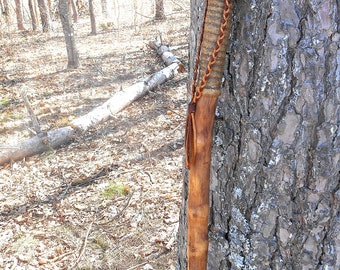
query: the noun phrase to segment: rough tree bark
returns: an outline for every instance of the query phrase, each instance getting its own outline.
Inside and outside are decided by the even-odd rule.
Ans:
[[[23,25],[23,21],[22,8],[22,4],[20,0],[15,0],[16,11],[17,23],[18,30],[22,31],[26,29],[24,27]]]
[[[215,134],[211,173],[208,269],[340,269],[340,215],[339,211],[340,191],[339,176],[340,142],[339,137],[340,105],[340,38],[338,24],[340,8],[336,0],[313,1],[271,0],[247,1],[243,0],[234,2],[233,28],[225,66],[225,83],[216,115]],[[192,14],[190,55],[191,63],[191,74],[203,9],[205,0],[192,0]],[[180,225],[178,248],[178,269],[186,269],[186,211],[187,185],[185,176],[183,203]]]
[[[166,18],[165,15],[164,11],[164,7],[163,0],[155,0],[155,19],[158,20],[162,20]]]
[[[70,19],[70,13],[69,9],[68,0],[59,0],[59,12],[62,25],[64,34],[67,52],[68,58],[68,68],[77,68],[79,65],[79,55],[77,50],[74,36],[74,32],[72,23]]]
[[[43,32],[48,32],[50,29],[49,15],[47,6],[45,0],[38,0],[38,5],[40,13],[41,21]]]

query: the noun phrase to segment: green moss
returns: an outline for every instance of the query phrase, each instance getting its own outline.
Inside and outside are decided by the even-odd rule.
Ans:
[[[128,194],[130,189],[129,186],[124,185],[119,183],[114,182],[110,182],[108,187],[103,191],[103,194],[104,198],[109,199],[113,199],[115,196],[120,195],[126,195]]]
[[[7,99],[0,99],[0,108],[8,106],[11,102],[11,100]]]
[[[100,237],[95,238],[95,244],[99,246],[101,249],[105,250],[109,248],[109,244],[102,236],[98,236]]]

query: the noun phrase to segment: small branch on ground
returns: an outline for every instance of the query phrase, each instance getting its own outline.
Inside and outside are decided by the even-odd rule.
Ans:
[[[85,252],[85,251],[87,244],[88,238],[90,234],[94,221],[93,219],[89,226],[87,231],[85,237],[83,244],[78,257],[77,259],[70,269],[74,269],[78,264],[80,261],[82,257]]]
[[[112,218],[108,221],[100,223],[95,224],[101,226],[106,225],[110,223],[111,223],[122,215],[129,206],[130,204],[131,199],[134,193],[135,192],[131,192],[128,199],[126,203],[118,213]]]
[[[27,97],[26,90],[24,90],[28,88],[25,84],[21,84],[20,90],[19,91],[21,96],[23,100],[28,113],[31,119],[32,123],[33,129],[36,135],[41,133],[41,130],[39,122],[36,116],[35,115],[33,110],[31,106]]]

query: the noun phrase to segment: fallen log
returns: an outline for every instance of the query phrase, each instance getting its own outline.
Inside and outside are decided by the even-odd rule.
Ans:
[[[68,126],[61,128],[45,133],[41,133],[14,146],[7,147],[3,147],[2,146],[3,150],[0,149],[0,165],[3,165],[12,161],[17,161],[27,157],[31,156],[59,148],[60,146],[68,144],[75,136],[75,130]]]
[[[149,47],[157,51],[158,54],[162,59],[166,66],[168,66],[174,63],[178,63],[181,70],[182,71],[184,71],[184,67],[179,58],[174,55],[170,50],[168,46],[163,45],[161,42],[155,40],[149,42]]]
[[[72,121],[70,126],[65,127],[45,133],[40,133],[36,136],[19,143],[13,146],[0,146],[0,166],[10,162],[17,161],[27,157],[42,153],[49,150],[56,149],[71,142],[78,133],[84,133],[91,127],[101,122],[106,120],[112,115],[120,111],[158,86],[171,79],[179,72],[183,72],[183,66],[177,58],[173,58],[175,61],[163,69],[144,79],[136,83],[131,86],[116,93],[108,100],[103,104],[97,107],[85,115],[77,118]],[[158,54],[163,52],[157,50]]]
[[[153,89],[157,86],[161,84],[174,77],[179,68],[179,63],[172,63],[172,64],[151,76],[141,81],[136,83],[131,86],[116,93],[108,100],[103,104],[93,110],[87,114],[81,117],[77,118],[72,121],[71,126],[84,131],[98,123],[107,119],[112,115],[120,111],[129,105],[136,100],[142,97],[149,91]]]

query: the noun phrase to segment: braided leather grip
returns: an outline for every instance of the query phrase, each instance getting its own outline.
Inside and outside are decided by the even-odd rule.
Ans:
[[[200,82],[197,91],[197,95],[201,95],[204,90],[215,90],[220,91],[223,73],[225,56],[226,54],[228,38],[230,31],[231,10],[232,6],[231,0],[220,1],[218,0],[209,0],[207,3],[207,10],[205,20],[203,37],[201,47],[201,52],[199,64],[200,68],[198,81]]]

